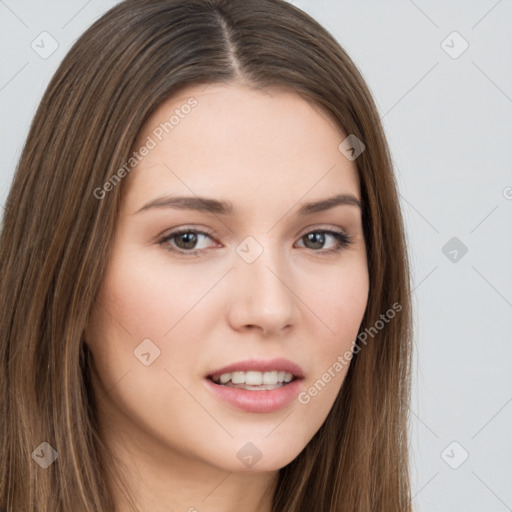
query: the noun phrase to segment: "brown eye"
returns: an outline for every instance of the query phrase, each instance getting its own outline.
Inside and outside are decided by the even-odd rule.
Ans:
[[[212,239],[212,237],[206,232],[193,229],[182,229],[173,232],[163,238],[159,243],[167,250],[185,255],[194,255],[204,250],[204,248],[197,249],[196,246],[203,237]]]
[[[193,249],[197,243],[198,239],[198,235],[195,233],[189,232],[176,235],[172,237],[176,240],[175,242],[177,246],[181,249]]]
[[[309,248],[316,252],[330,253],[334,252],[338,252],[347,247],[352,241],[349,236],[344,233],[330,230],[317,230],[306,234],[300,239],[305,241],[305,245]],[[336,243],[334,247],[326,249],[322,248],[325,244],[329,236],[335,239]]]

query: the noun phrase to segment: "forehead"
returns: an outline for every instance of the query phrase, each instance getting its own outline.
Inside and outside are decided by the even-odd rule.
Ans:
[[[338,192],[359,194],[359,181],[355,164],[347,159],[337,148],[346,135],[325,110],[290,89],[282,87],[256,89],[240,84],[201,84],[185,88],[159,105],[142,128],[134,146],[135,151],[145,144],[151,148],[129,176],[128,192],[136,191],[146,195],[167,189],[172,192],[213,196],[228,196],[233,202],[246,201],[259,192],[267,198],[279,200],[284,194],[298,199],[309,192],[323,196]]]

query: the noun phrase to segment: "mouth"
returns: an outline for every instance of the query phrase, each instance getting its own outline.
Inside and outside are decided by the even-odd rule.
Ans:
[[[281,388],[300,378],[292,373],[282,370],[262,371],[239,371],[219,373],[206,377],[217,385],[228,387],[248,390],[253,391],[272,390]]]
[[[285,387],[298,380],[304,380],[304,374],[302,368],[297,364],[285,358],[263,359],[253,357],[244,361],[238,361],[213,371],[205,377],[218,386],[231,388],[235,388],[252,391],[269,391]]]
[[[204,377],[206,388],[220,401],[239,410],[252,413],[272,413],[290,405],[297,397],[304,386],[305,378],[301,368],[288,360],[276,359],[271,361],[253,360],[235,363],[215,371]]]

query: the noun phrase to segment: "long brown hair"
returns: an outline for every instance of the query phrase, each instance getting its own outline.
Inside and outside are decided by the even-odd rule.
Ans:
[[[403,225],[390,155],[375,104],[360,72],[335,39],[310,16],[283,0],[125,0],[103,15],[76,41],[51,80],[33,120],[6,202],[0,245],[0,508],[42,512],[113,511],[113,503],[102,477],[106,468],[100,454],[108,452],[97,432],[95,403],[89,379],[93,360],[82,338],[109,258],[123,183],[113,188],[102,201],[94,194],[126,162],[141,127],[158,105],[185,85],[240,81],[259,88],[276,85],[286,86],[328,111],[345,133],[354,135],[366,145],[356,162],[364,205],[363,226],[367,249],[371,291],[359,333],[372,333],[354,356],[339,395],[323,425],[296,459],[280,470],[273,512],[411,512],[407,433],[412,335],[409,272]],[[44,470],[34,462],[32,454],[45,441],[58,452],[58,461]],[[392,306],[400,311],[382,328],[374,327]]]

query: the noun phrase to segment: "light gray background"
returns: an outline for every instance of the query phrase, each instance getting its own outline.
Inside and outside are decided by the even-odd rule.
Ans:
[[[512,0],[458,1],[395,0],[384,2],[302,0],[292,2],[312,15],[332,33],[357,64],[371,88],[383,120],[394,159],[412,259],[416,332],[413,397],[411,416],[411,454],[415,510],[419,512],[500,512],[512,509],[512,271]],[[52,1],[0,0],[0,38],[2,61],[0,80],[1,131],[0,202],[3,206],[31,119],[51,76],[73,42],[98,17],[117,2],[101,0]],[[46,30],[60,45],[53,54],[44,60],[30,46]],[[457,31],[470,47],[457,57],[465,42],[451,33]],[[454,236],[460,246],[442,248]],[[461,243],[468,248],[463,256]]]

